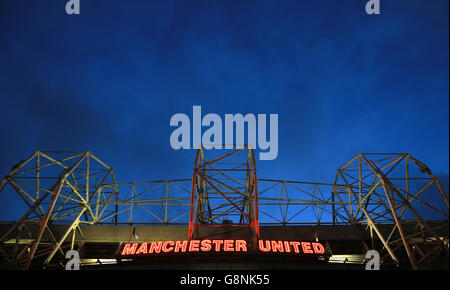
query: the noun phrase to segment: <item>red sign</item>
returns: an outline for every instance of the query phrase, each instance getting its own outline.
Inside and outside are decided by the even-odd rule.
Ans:
[[[185,240],[181,241],[163,241],[147,243],[126,243],[121,254],[122,256],[139,255],[144,255],[175,252],[173,253],[198,252],[248,252],[246,240],[212,240],[207,239],[203,240],[193,240],[189,241]],[[322,244],[318,242],[283,241],[264,240],[258,240],[258,250],[262,252],[285,253],[312,254],[324,254],[325,250]]]

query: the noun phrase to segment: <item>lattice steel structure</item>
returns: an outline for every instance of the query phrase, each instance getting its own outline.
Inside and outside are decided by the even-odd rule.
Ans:
[[[58,250],[62,253],[62,244],[70,234],[74,236],[79,224],[97,224],[108,216],[117,222],[117,203],[119,196],[113,169],[104,163],[90,152],[53,152],[37,151],[28,158],[16,164],[0,184],[0,192],[7,183],[12,186],[28,207],[27,211],[13,227],[0,238],[0,242],[4,242],[16,229],[24,227],[28,221],[36,222],[40,225],[37,235],[30,240],[29,244],[18,245],[13,257],[6,256],[8,261],[15,262],[24,262],[24,269],[28,268],[34,258],[45,256],[45,264],[49,263]],[[57,223],[68,223],[67,232],[57,240],[51,229],[51,225]],[[41,243],[42,236],[47,233],[54,242],[49,244]],[[112,209],[108,203],[115,200],[116,204]],[[105,189],[105,184],[114,184]]]
[[[438,236],[433,228],[422,216],[419,212],[420,206],[424,206],[448,220],[448,198],[437,178],[428,167],[408,153],[398,154],[366,154],[357,155],[338,170],[335,180],[335,184],[339,183],[344,184],[344,188],[335,187],[332,193],[333,201],[339,201],[340,205],[333,204],[333,223],[340,221],[353,224],[367,224],[367,228],[371,233],[372,238],[375,233],[383,245],[383,249],[387,252],[394,262],[399,263],[394,250],[402,246],[406,252],[413,269],[417,269],[417,259],[421,262],[441,251],[448,251],[449,246],[448,240]],[[425,191],[434,184],[446,207],[446,212],[430,204],[430,196],[426,196]],[[420,230],[408,235],[403,229],[404,223],[412,222],[418,225]],[[377,223],[393,224],[394,226],[388,235],[383,235],[377,227]],[[433,248],[424,253],[423,246]],[[392,238],[397,231],[397,238]],[[427,235],[427,239],[422,237]]]
[[[202,148],[198,149],[195,161],[192,183],[191,204],[189,226],[189,239],[193,238],[197,239],[201,236],[199,230],[201,226],[248,226],[252,231],[255,237],[259,237],[258,205],[256,167],[253,149],[246,150],[248,146],[243,146],[243,148],[235,150],[231,152],[208,161],[205,160],[204,154]],[[230,158],[243,153],[247,153],[247,159],[243,162],[229,162]]]
[[[6,262],[26,269],[33,265],[49,265],[56,255],[64,256],[64,250],[74,248],[78,236],[83,239],[82,227],[100,225],[189,225],[189,238],[198,238],[198,228],[214,226],[248,227],[257,238],[260,227],[267,226],[307,225],[317,227],[338,227],[342,225],[353,227],[360,233],[360,247],[354,252],[364,253],[369,249],[377,249],[381,254],[381,262],[397,264],[402,263],[400,256],[405,253],[411,268],[417,269],[420,264],[434,261],[443,254],[448,256],[448,197],[438,180],[426,166],[408,153],[390,154],[358,154],[338,170],[333,183],[320,183],[256,178],[256,163],[251,149],[243,148],[206,162],[202,149],[197,152],[192,178],[170,180],[118,183],[111,167],[89,152],[58,152],[38,151],[14,166],[1,182],[0,191],[3,195],[15,192],[25,203],[24,215],[11,226],[0,238],[0,252]],[[246,156],[238,162],[227,162],[232,156]],[[66,227],[62,234],[56,234],[55,226]],[[32,231],[31,226],[37,227],[39,231]]]

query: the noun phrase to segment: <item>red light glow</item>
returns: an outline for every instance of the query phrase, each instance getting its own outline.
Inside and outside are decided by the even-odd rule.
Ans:
[[[247,252],[247,241],[243,240],[212,240],[206,239],[204,240],[193,240],[189,241],[185,240],[181,241],[162,241],[149,243],[145,242],[140,244],[136,243],[127,243],[123,248],[121,255],[126,256],[136,255],[141,256],[151,254],[177,252],[208,252],[212,251],[217,252]],[[317,242],[282,241],[268,240],[259,240],[257,245],[260,252],[285,253],[307,254],[308,255],[313,254],[320,255],[325,253],[325,248],[321,243]]]

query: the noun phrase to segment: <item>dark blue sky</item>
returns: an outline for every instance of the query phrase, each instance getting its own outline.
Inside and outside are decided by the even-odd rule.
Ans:
[[[448,184],[449,164],[449,4],[447,0],[381,1],[381,14],[368,16],[364,10],[366,0],[332,1],[249,1],[221,0],[195,1],[81,0],[81,14],[69,16],[64,12],[65,0],[44,1],[4,0],[0,3],[0,122],[0,174],[5,175],[12,166],[36,150],[89,150],[114,168],[120,182],[191,177],[194,151],[172,151],[169,142],[171,116],[176,113],[192,114],[192,105],[201,105],[204,113],[252,113],[279,114],[279,154],[275,161],[258,161],[258,175],[263,178],[332,182],[337,168],[359,152],[408,152],[425,163]],[[3,209],[9,200],[3,193],[0,197]],[[0,216],[6,216],[6,208]]]

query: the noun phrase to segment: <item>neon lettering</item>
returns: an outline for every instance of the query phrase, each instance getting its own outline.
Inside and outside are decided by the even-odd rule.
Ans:
[[[147,254],[147,243],[142,243],[137,252],[136,253],[137,255],[142,253],[143,254]]]
[[[150,248],[148,252],[150,254],[155,252],[156,253],[160,253],[162,247],[162,243],[161,241],[159,242],[152,242],[150,246]]]
[[[264,247],[264,242],[263,240],[259,240],[259,250],[261,250],[263,252],[269,252],[270,250],[270,241],[265,241],[265,245]]]
[[[234,251],[234,246],[233,248],[234,241],[232,240],[225,240],[224,243],[224,251]]]
[[[322,244],[318,243],[312,243],[312,244],[314,251],[315,254],[322,254],[326,251],[325,250]]]
[[[284,246],[285,252],[291,252],[290,248],[289,243],[288,241],[284,241]]]
[[[271,242],[272,246],[272,251],[275,252],[279,251],[280,252],[284,252],[283,246],[283,242],[281,241],[273,241]]]
[[[196,252],[207,252],[211,251],[220,252],[247,252],[247,240],[214,240],[206,239],[204,240],[162,241],[147,243],[148,242],[138,243],[126,243],[123,248],[121,254],[123,256],[153,254],[175,252],[175,253]],[[320,255],[325,253],[325,248],[321,243],[317,242],[284,241],[268,240],[259,240],[258,243],[257,249],[251,249],[251,251],[258,250],[261,252],[306,254],[313,254]]]
[[[207,240],[202,240],[201,243],[201,251],[210,251],[212,247],[211,244],[211,240],[205,239]]]
[[[246,241],[244,240],[236,240],[236,251],[241,251],[241,250],[245,252],[247,252],[247,250]]]
[[[300,252],[299,249],[300,242],[297,242],[293,241],[289,243],[294,247],[294,251],[295,253],[299,253]]]
[[[223,244],[223,240],[214,240],[212,241],[215,245],[215,251],[218,251],[216,252],[220,251],[220,245]]]
[[[126,244],[123,249],[122,254],[123,255],[131,255],[135,254],[136,249],[138,245],[138,243],[135,243],[131,245],[130,244]]]
[[[181,248],[181,252],[186,252],[187,245],[187,241],[186,240],[184,241],[177,241],[175,247],[175,252],[179,252]]]
[[[165,253],[171,252],[174,248],[173,249],[174,243],[173,241],[167,241],[163,243],[162,247],[162,251]],[[170,248],[167,247],[170,246]]]
[[[303,242],[301,243],[302,247],[303,253],[309,254],[313,253],[312,249],[311,248],[311,244],[308,242]]]
[[[199,251],[199,245],[200,241],[198,240],[193,240],[191,241],[190,242],[189,251]]]

